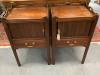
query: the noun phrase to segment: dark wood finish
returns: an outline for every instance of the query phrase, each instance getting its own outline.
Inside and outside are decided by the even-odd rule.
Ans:
[[[59,6],[55,6],[51,7],[52,21],[52,64],[55,64],[55,49],[58,47],[74,46],[82,46],[86,47],[86,49],[84,53],[83,58],[81,63],[84,64],[88,50],[91,40],[96,24],[97,23],[98,15],[89,10],[90,9],[85,6],[81,5],[57,5]]]
[[[64,38],[62,39],[57,41],[56,43],[57,47],[61,47],[70,46],[81,46],[79,45],[83,46],[87,46],[88,40],[90,39],[86,38]]]
[[[98,20],[98,16],[99,18],[98,14],[96,14],[94,13],[95,16],[92,18],[95,20],[92,21],[91,28],[89,34],[89,40],[84,53],[83,58],[81,63],[84,64],[87,54],[89,49],[90,43],[92,39],[93,34],[95,29],[96,24]]]
[[[58,18],[63,18],[68,19],[72,18],[70,19],[75,18],[89,18],[93,17],[93,15],[85,6],[75,5],[63,5],[59,6],[61,5],[53,7],[52,8],[52,14],[53,12],[52,16],[54,16]]]
[[[38,40],[40,39],[15,39],[17,40],[13,40],[14,44],[13,46],[15,46],[17,48],[25,48],[29,47],[32,48],[30,47],[39,48],[44,47],[45,48],[47,43],[45,39],[44,40],[42,39]]]
[[[21,48],[47,48],[48,64],[50,64],[50,49],[49,44],[50,46],[49,39],[49,25],[48,21],[49,23],[48,16],[48,8],[44,7],[24,7],[20,8],[14,8],[10,11],[9,12],[3,20],[2,20],[4,24],[4,28],[5,28],[7,34],[9,34],[8,37],[12,47],[13,52],[15,56],[16,60],[18,64],[18,66],[22,66],[21,65],[19,61],[18,56],[16,52],[16,49]]]
[[[13,53],[15,57],[16,61],[19,67],[20,66],[21,66],[19,59],[17,54],[16,49],[14,46],[12,46],[13,43],[12,38],[7,25],[5,21],[6,21],[3,17],[2,22],[7,35],[10,42]]]
[[[4,24],[5,29],[11,44],[11,46],[17,62],[20,67],[20,64],[16,51],[17,48],[38,48],[45,47],[47,48],[48,64],[53,63],[51,64],[55,64],[55,51],[56,47],[75,46],[82,46],[86,47],[83,57],[82,62],[81,61],[82,65],[85,61],[88,50],[95,27],[97,22],[98,16],[98,15],[93,12],[91,8],[88,7],[90,0],[1,0],[2,3],[4,3],[8,11],[7,11],[5,16],[1,19]]]

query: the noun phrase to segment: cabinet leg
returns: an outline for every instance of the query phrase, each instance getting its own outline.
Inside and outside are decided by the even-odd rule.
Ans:
[[[16,61],[19,67],[20,66],[21,66],[17,53],[15,48],[12,48],[13,53],[15,57]]]
[[[55,64],[55,49],[56,48],[52,47],[51,54],[51,62],[54,66]]]
[[[52,64],[51,63],[51,48],[48,48],[47,52],[48,60],[48,65]]]
[[[86,58],[89,48],[89,46],[87,46],[84,53],[83,58],[81,62],[81,64],[84,64]]]

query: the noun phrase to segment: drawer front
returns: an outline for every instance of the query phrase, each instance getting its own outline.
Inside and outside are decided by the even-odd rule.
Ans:
[[[14,46],[17,48],[42,48],[46,47],[46,41],[44,40],[14,40],[13,43],[14,41]]]
[[[56,44],[58,48],[59,47],[72,46],[87,46],[89,39],[87,38],[75,38],[71,39],[65,39],[57,40]]]

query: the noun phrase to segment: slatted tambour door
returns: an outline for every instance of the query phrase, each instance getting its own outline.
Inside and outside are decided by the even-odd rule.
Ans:
[[[45,26],[44,28],[45,23],[40,23],[34,22],[26,23],[28,22],[24,23],[12,23],[8,24],[10,32],[11,32],[12,36],[14,39],[23,38],[39,38],[37,37],[42,38],[44,37],[44,30]]]
[[[89,21],[74,21],[72,22],[58,22],[58,28],[56,29],[60,30],[60,33],[61,37],[75,37],[84,36],[88,36],[90,30],[89,30],[91,26],[91,22]]]
[[[24,38],[41,38],[45,37],[45,31],[46,21],[44,20],[45,19],[43,18],[48,16],[48,12],[46,8],[44,7],[37,7],[33,8],[35,7],[29,7],[31,8],[25,7],[26,8],[22,7],[24,8],[14,8],[11,12],[7,17],[9,30],[10,31],[13,38],[16,39],[17,39],[21,38],[19,39]]]

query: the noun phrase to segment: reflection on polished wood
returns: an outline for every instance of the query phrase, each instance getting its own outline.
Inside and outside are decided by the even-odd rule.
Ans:
[[[24,8],[16,8],[12,9],[11,13],[7,16],[7,20],[12,20],[17,19],[21,20],[19,19],[41,19],[48,16],[48,13],[47,8],[43,7],[37,7],[33,8],[35,7],[29,7],[31,8],[27,7],[26,7]],[[15,13],[16,13],[16,14],[15,15]]]
[[[53,7],[52,10],[53,15],[52,13],[52,15],[59,18],[71,18],[84,17],[93,17],[93,13],[92,13],[84,6],[56,6],[58,7]]]

